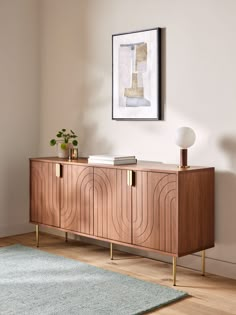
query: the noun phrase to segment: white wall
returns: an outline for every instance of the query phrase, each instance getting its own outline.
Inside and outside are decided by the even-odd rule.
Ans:
[[[0,237],[15,234],[19,234],[31,230],[32,226],[28,224],[29,218],[29,212],[28,195],[29,187],[28,180],[29,176],[28,167],[28,157],[37,155],[38,142],[39,138],[39,82],[38,78],[39,74],[39,66],[38,51],[39,35],[38,2],[35,0],[0,0],[0,106],[1,110],[0,119],[1,140],[0,147]]]
[[[236,236],[235,232],[236,212],[236,126],[235,122],[236,112],[235,102],[236,98],[236,44],[235,40],[236,26],[236,1],[232,0],[91,0],[82,1],[68,0],[43,0],[41,8],[41,41],[42,75],[40,151],[41,155],[50,155],[54,154],[48,144],[50,137],[55,134],[56,130],[65,126],[79,131],[81,151],[85,153],[133,153],[139,158],[174,163],[178,162],[178,150],[173,141],[176,128],[183,125],[191,126],[197,133],[197,141],[189,153],[190,164],[216,166],[216,210],[215,219],[216,235],[216,248],[207,251],[207,270],[216,273],[236,278]],[[111,47],[111,34],[151,28],[158,26],[166,29],[166,69],[164,121],[144,122],[120,122],[111,120],[111,76],[112,70]],[[200,268],[200,260],[195,256],[191,255],[179,260],[181,264]]]
[[[83,49],[83,29],[82,20],[84,4],[79,0],[72,0],[68,1],[62,0],[40,0],[41,17],[40,22],[40,66],[41,77],[40,84],[41,88],[40,141],[40,145],[41,155],[56,155],[56,148],[49,147],[49,141],[56,136],[57,131],[63,128],[68,128],[80,133],[82,127],[80,123],[81,120],[80,115],[81,104],[83,89],[83,78],[81,56]]]

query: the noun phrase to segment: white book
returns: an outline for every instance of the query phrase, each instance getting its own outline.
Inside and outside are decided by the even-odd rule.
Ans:
[[[88,157],[94,159],[99,160],[103,160],[114,161],[121,160],[132,159],[136,159],[136,157],[134,156],[130,156],[114,155],[91,155]]]
[[[134,159],[137,157],[133,156],[129,156],[115,155],[92,155],[88,157],[91,158],[99,160],[108,160],[112,161],[119,160],[130,159]]]
[[[137,163],[137,159],[132,159],[116,160],[115,161],[109,160],[103,160],[99,159],[89,158],[88,161],[89,164],[100,164],[117,165],[122,165],[131,164],[135,164]]]

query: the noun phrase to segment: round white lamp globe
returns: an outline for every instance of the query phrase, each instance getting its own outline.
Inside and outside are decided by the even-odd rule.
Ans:
[[[190,147],[195,143],[196,137],[194,130],[188,127],[179,127],[176,132],[176,136],[175,141],[177,145],[183,149],[186,149]]]

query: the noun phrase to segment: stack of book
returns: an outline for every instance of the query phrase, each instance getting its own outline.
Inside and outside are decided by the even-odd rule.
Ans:
[[[135,156],[130,156],[112,155],[90,155],[88,159],[88,163],[93,164],[103,164],[116,165],[135,164],[137,163],[137,160]]]

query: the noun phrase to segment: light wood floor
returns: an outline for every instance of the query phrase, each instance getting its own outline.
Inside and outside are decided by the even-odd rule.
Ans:
[[[128,274],[137,278],[172,287],[172,281],[171,277],[172,269],[172,265],[149,259],[124,253],[114,250],[114,261],[109,260],[109,250],[105,248],[81,242],[70,240],[66,244],[63,238],[45,233],[40,233],[40,249],[44,251],[64,256],[70,258],[79,260],[106,269],[124,274]],[[225,278],[209,274],[203,277],[197,272],[181,267],[177,267],[177,284],[176,288],[188,292],[191,296],[185,299],[162,308],[155,311],[149,314],[174,315],[183,314],[190,315],[194,314],[201,315],[219,314],[223,315],[236,314],[236,280],[232,280]],[[34,233],[27,234],[9,237],[0,239],[0,247],[18,243],[26,246],[35,247],[35,237]]]

